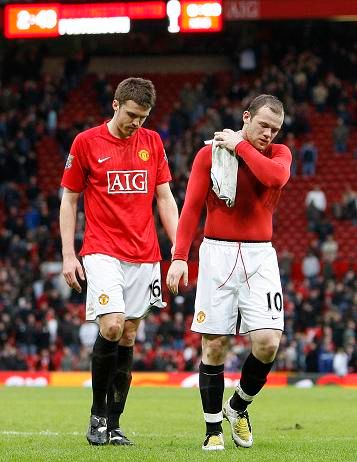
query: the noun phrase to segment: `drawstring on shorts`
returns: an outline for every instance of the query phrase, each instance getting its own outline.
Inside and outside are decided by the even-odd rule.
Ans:
[[[241,247],[241,242],[239,242],[238,245],[238,249],[235,261],[234,266],[231,272],[225,282],[220,285],[217,289],[219,289],[223,287],[228,281],[231,277],[236,267],[239,255],[241,256],[241,259],[243,266],[246,279],[245,283],[246,282],[250,291],[250,287],[244,261],[242,254]]]

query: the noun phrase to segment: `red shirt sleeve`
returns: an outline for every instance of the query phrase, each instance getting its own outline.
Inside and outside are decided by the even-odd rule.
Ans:
[[[158,167],[157,172],[156,185],[158,185],[166,183],[172,180],[171,175],[168,163],[168,161],[162,141],[159,135],[157,134],[156,142],[158,153]]]
[[[188,260],[189,251],[199,223],[202,209],[209,191],[211,182],[210,175],[210,171],[212,163],[211,146],[206,146],[198,152],[193,163],[187,187],[184,205],[180,217],[176,237],[176,245],[173,260]]]
[[[269,149],[272,156],[267,157],[253,147],[249,142],[244,140],[237,145],[235,150],[237,155],[243,159],[251,171],[258,180],[267,187],[282,188],[288,181],[290,174],[290,168],[292,156],[288,147],[282,144],[272,144]]]
[[[85,189],[87,176],[87,168],[85,160],[85,150],[83,147],[83,141],[80,135],[77,135],[72,144],[70,152],[68,156],[63,175],[61,183],[61,186],[65,187],[75,192],[81,192]]]

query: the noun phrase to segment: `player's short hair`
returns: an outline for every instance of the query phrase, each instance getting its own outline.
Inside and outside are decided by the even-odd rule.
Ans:
[[[251,118],[253,118],[261,107],[266,106],[275,114],[284,114],[284,108],[282,102],[276,97],[272,95],[268,94],[261,94],[252,100],[248,108],[249,113],[250,111]]]
[[[156,92],[155,88],[153,84],[150,80],[146,80],[142,78],[130,77],[120,82],[115,92],[114,97],[119,103],[120,106],[126,102],[126,101],[131,100],[137,104],[146,108],[151,108],[155,105],[156,99]]]

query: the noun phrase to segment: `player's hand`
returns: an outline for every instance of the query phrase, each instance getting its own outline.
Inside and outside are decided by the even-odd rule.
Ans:
[[[169,290],[173,295],[177,295],[178,291],[178,286],[181,279],[183,276],[183,282],[186,287],[188,283],[188,266],[186,261],[182,260],[174,260],[171,264],[167,274],[166,283]]]
[[[79,277],[84,282],[85,278],[82,266],[79,261],[75,256],[69,256],[63,258],[63,274],[66,282],[71,288],[76,290],[79,293],[83,292],[77,278],[77,273]]]
[[[223,129],[225,130],[219,132],[215,132],[214,136],[214,140],[215,140],[218,146],[225,148],[233,152],[234,152],[236,147],[240,142],[244,140],[241,130],[236,132],[230,129]]]

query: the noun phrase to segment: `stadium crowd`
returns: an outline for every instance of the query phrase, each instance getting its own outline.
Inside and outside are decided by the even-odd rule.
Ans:
[[[65,158],[75,134],[91,125],[91,119],[65,130],[60,124],[61,110],[69,91],[81,84],[89,60],[81,53],[65,62],[63,75],[56,77],[42,73],[43,50],[39,47],[11,47],[3,57],[0,93],[0,370],[89,370],[91,349],[97,334],[97,325],[84,321],[84,297],[67,288],[61,276],[61,246],[58,229],[59,189],[55,184],[53,191],[45,193],[38,185],[37,143],[44,135],[54,137]],[[318,113],[330,109],[336,116],[336,127],[331,137],[335,152],[341,155],[351,148],[349,138],[351,130],[357,123],[357,86],[354,69],[357,58],[357,42],[348,49],[332,42],[333,53],[326,55],[325,49],[309,51],[282,46],[278,55],[268,58],[262,49],[255,54],[256,68],[246,71],[243,66],[237,70],[229,86],[222,86],[214,74],[206,77],[196,84],[186,83],[170,114],[163,115],[156,127],[164,142],[173,176],[172,188],[179,207],[183,204],[185,188],[194,154],[215,131],[223,127],[240,129],[243,108],[257,93],[273,93],[285,102],[286,116],[282,136],[293,152],[292,175],[315,176],[318,147],[310,135],[309,107],[313,106]],[[335,372],[340,375],[357,371],[357,274],[352,268],[340,276],[334,274],[330,260],[323,257],[333,236],[333,228],[326,233],[317,233],[328,214],[308,214],[310,231],[316,231],[317,241],[307,251],[302,280],[294,279],[291,269],[294,256],[288,253],[279,254],[285,301],[285,331],[275,366],[276,370],[315,372]],[[196,371],[200,360],[200,336],[190,331],[196,285],[193,280],[178,296],[171,297],[166,293],[169,304],[167,309],[153,311],[140,326],[134,356],[134,370]],[[357,193],[347,184],[342,203],[333,209],[336,217],[357,223]],[[95,86],[102,119],[110,117],[112,88],[105,75],[98,75]],[[233,347],[226,364],[226,371],[238,371],[248,351],[246,338],[236,337],[231,339]],[[170,259],[170,245],[159,231],[163,260]],[[191,252],[191,260],[196,261],[202,234],[198,234]],[[76,243],[81,245],[83,214],[80,208]]]

